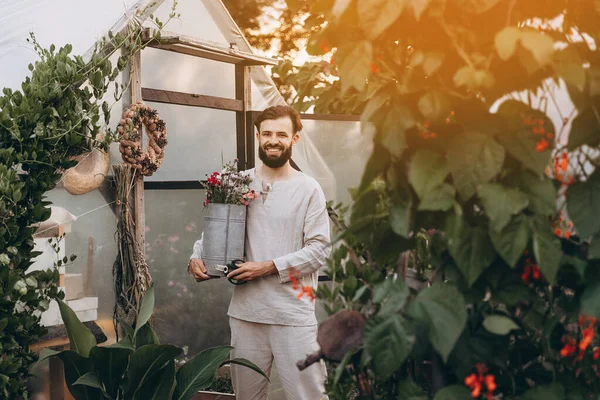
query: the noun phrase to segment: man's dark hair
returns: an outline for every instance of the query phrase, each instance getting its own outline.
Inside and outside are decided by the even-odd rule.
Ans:
[[[259,114],[255,121],[255,126],[260,133],[260,126],[263,121],[268,120],[273,120],[277,119],[288,116],[292,122],[294,134],[302,130],[303,126],[301,122],[301,118],[299,113],[293,108],[289,106],[285,105],[281,105],[277,106],[273,106],[266,109]]]

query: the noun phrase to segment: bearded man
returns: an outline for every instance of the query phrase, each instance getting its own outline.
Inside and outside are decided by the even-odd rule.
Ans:
[[[230,318],[232,357],[249,359],[269,375],[274,360],[287,400],[313,400],[328,399],[324,394],[325,369],[323,363],[317,363],[300,372],[295,363],[317,350],[317,325],[314,300],[308,296],[298,297],[297,284],[317,290],[318,269],[323,266],[331,251],[329,222],[324,193],[316,180],[294,169],[290,164],[293,146],[298,142],[302,125],[299,113],[289,106],[276,106],[265,109],[255,120],[261,165],[246,172],[253,177],[252,188],[262,196],[250,203],[247,212],[246,261],[227,276],[249,283],[235,286],[228,312]],[[248,368],[232,365],[232,381],[237,400],[267,399],[268,382]],[[211,279],[201,258],[202,239],[194,243],[194,252],[190,259],[188,271],[198,282]]]

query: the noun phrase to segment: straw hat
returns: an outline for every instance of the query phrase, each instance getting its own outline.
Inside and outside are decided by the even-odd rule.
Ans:
[[[66,190],[73,195],[78,195],[87,193],[98,188],[104,180],[108,172],[110,165],[110,154],[99,149],[95,149],[91,152],[85,153],[73,159],[80,162],[76,166],[65,171],[63,178],[63,183]],[[100,141],[104,139],[104,134],[98,134],[96,139]]]

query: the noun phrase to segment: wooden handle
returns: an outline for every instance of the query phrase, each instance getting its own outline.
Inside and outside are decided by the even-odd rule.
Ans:
[[[323,357],[323,354],[320,350],[316,352],[311,354],[304,360],[298,361],[296,365],[299,369],[301,371],[305,369],[311,365],[317,362]]]

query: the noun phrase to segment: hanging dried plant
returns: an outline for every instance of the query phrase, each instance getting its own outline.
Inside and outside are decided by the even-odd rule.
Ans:
[[[113,266],[115,301],[113,316],[113,322],[117,338],[124,335],[124,322],[130,326],[134,324],[142,297],[152,281],[143,251],[136,239],[135,228],[130,201],[130,196],[133,192],[134,182],[134,171],[132,167],[126,164],[113,166],[116,187],[117,215],[117,229],[116,233],[117,251],[117,256]]]

